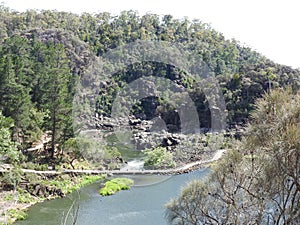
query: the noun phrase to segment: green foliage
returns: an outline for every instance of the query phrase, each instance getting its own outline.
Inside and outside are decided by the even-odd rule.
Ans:
[[[15,218],[17,220],[25,220],[28,216],[24,211],[16,209],[9,209],[7,213],[9,218]]]
[[[17,191],[17,201],[20,203],[31,203],[36,201],[36,197],[34,196],[33,196],[26,191],[19,188]]]
[[[86,138],[74,139],[71,108],[73,97],[77,90],[76,84],[79,80],[92,86],[99,86],[98,81],[91,80],[85,72],[96,56],[100,56],[112,49],[138,40],[167,41],[181,45],[185,51],[192,51],[197,56],[186,63],[192,65],[194,60],[205,63],[218,80],[225,99],[229,123],[245,123],[254,107],[256,99],[272,89],[289,85],[296,91],[300,86],[300,71],[273,62],[247,47],[243,47],[236,40],[226,40],[223,35],[204,23],[196,20],[192,21],[175,19],[170,15],[166,15],[161,18],[157,15],[151,14],[140,16],[135,11],[125,11],[116,16],[106,13],[90,14],[86,13],[79,15],[69,13],[45,10],[40,11],[30,10],[18,13],[0,4],[0,112],[0,160],[15,164],[20,162],[21,155],[17,148],[24,150],[35,141],[40,140],[41,135],[47,131],[51,137],[51,142],[46,148],[51,152],[50,156],[55,158],[57,150],[62,150],[68,154],[69,165],[74,166],[74,160],[81,159],[84,151],[84,158],[100,165],[118,166],[117,160],[121,156],[116,148],[106,148]],[[254,126],[250,130],[244,147],[247,151],[242,158],[236,151],[231,157],[232,166],[246,172],[244,164],[255,162],[267,162],[261,170],[266,172],[264,176],[274,178],[274,182],[280,180],[284,173],[293,180],[298,180],[292,174],[297,166],[299,131],[297,112],[299,100],[284,92],[265,96],[253,114]],[[118,92],[127,84],[143,76],[160,76],[186,88],[198,111],[201,127],[211,127],[211,114],[209,100],[215,100],[210,96],[205,96],[204,91],[197,87],[196,81],[181,68],[159,62],[139,62],[120,69],[118,64],[104,66],[106,71],[119,71],[109,80],[101,80],[100,86],[103,86],[96,97],[96,112],[106,116],[111,113],[112,104]],[[180,95],[167,95],[163,98],[142,100],[136,103],[131,112],[137,116],[152,118],[158,114],[164,119],[174,118],[174,107],[171,103],[180,99]],[[148,152],[145,165],[160,168],[175,167],[172,154],[162,147]],[[6,174],[5,180],[12,185],[12,180],[20,181],[21,172],[17,170]],[[50,162],[58,162],[46,157],[41,164],[40,169],[45,169]],[[83,111],[91,105],[87,99],[77,110]],[[119,51],[117,56],[126,58],[128,53]],[[239,174],[237,170],[229,170],[229,174]],[[219,178],[229,178],[223,174],[219,174]],[[205,145],[209,144],[211,140],[207,139]],[[75,184],[68,183],[68,188]],[[268,183],[270,187],[278,186]],[[278,153],[275,158],[273,152]],[[30,164],[29,167],[38,168]]]
[[[32,62],[29,55],[31,51],[28,51],[29,45],[29,41],[25,38],[24,38],[17,35],[13,37],[5,40],[3,44],[3,48],[0,49],[0,77],[1,81],[0,88],[0,108],[5,116],[8,116],[14,119],[14,123],[15,125],[13,131],[14,139],[17,140],[16,136],[30,139],[31,136],[40,131],[40,125],[35,122],[37,114],[33,111],[36,111],[34,104],[31,100],[30,92],[32,86],[32,82],[30,79],[32,72],[31,70]]]
[[[255,99],[271,88],[288,84],[292,85],[295,89],[300,87],[298,70],[276,64],[248,48],[242,46],[234,40],[226,40],[222,35],[203,22],[198,21],[178,20],[167,14],[161,19],[156,15],[149,14],[142,16],[133,11],[125,11],[117,16],[113,16],[108,13],[88,14],[77,15],[70,13],[51,11],[47,10],[38,12],[33,10],[17,13],[1,5],[0,44],[0,109],[4,116],[13,118],[15,125],[12,130],[12,140],[20,143],[20,148],[24,149],[34,141],[39,140],[42,133],[50,130],[51,142],[48,147],[53,158],[56,148],[60,150],[63,143],[73,136],[71,108],[73,97],[77,87],[75,83],[81,79],[82,83],[91,81],[91,85],[99,85],[89,79],[85,72],[94,57],[102,55],[111,49],[140,39],[145,40],[165,40],[180,44],[185,50],[194,52],[197,56],[196,60],[205,62],[218,79],[226,101],[226,107],[228,111],[228,119],[230,123],[245,122],[253,108]],[[96,112],[105,115],[111,114],[111,107],[117,93],[126,84],[143,76],[155,75],[169,79],[177,84],[186,87],[198,111],[201,125],[207,127],[211,125],[210,110],[207,99],[202,90],[195,88],[196,81],[180,68],[158,62],[143,62],[132,64],[116,73],[111,80],[103,80],[103,87],[96,99]],[[172,97],[151,101],[158,106],[153,109],[145,102],[133,108],[132,113],[138,115],[146,115],[151,118],[157,113],[163,115],[164,120],[173,109],[170,104]],[[104,65],[108,71],[119,70],[118,65]],[[120,57],[127,57],[126,52],[119,52]],[[79,107],[89,106],[89,101]]]
[[[45,71],[43,71],[43,76],[40,78],[42,79],[39,85],[39,91],[40,99],[38,99],[39,103],[48,114],[48,118],[45,122],[45,128],[51,131],[51,154],[54,158],[55,145],[64,143],[64,134],[65,128],[68,123],[71,111],[71,100],[68,94],[68,83],[71,77],[70,70],[64,49],[62,45],[49,43],[45,48],[43,65],[45,66]]]
[[[162,147],[157,147],[156,149],[150,150],[145,151],[146,156],[144,166],[156,169],[167,168],[172,168],[176,166],[176,164],[173,158],[173,154],[172,153],[167,151],[166,148]]]
[[[72,178],[68,175],[62,175],[62,176],[52,180],[43,180],[42,183],[43,184],[47,186],[54,187],[57,189],[61,189],[63,193],[67,194],[80,189],[82,187],[96,182],[105,178],[107,176],[103,175],[90,175],[78,176],[74,178],[70,179]]]
[[[100,166],[104,164],[118,163],[118,159],[122,158],[121,157],[121,154],[117,148],[115,147],[107,146],[103,146],[99,144],[101,143],[94,141],[94,140],[87,137],[75,137],[77,138],[72,138],[67,140],[63,146],[64,151],[67,153],[70,158],[70,163],[72,167],[76,166],[72,164],[73,160],[78,159],[84,158],[84,159],[89,161],[90,162],[95,166]]]
[[[70,164],[74,170],[74,167],[73,162],[75,159],[79,159],[82,158],[82,153],[78,145],[78,142],[81,141],[77,139],[79,138],[69,138],[69,139],[65,141],[62,147],[63,151],[70,157]]]
[[[118,163],[118,160],[121,159],[121,154],[117,148],[115,147],[107,146],[106,145],[105,150],[104,160],[109,163]]]
[[[10,130],[13,126],[13,121],[11,118],[7,118],[3,116],[1,110],[0,113],[0,159],[1,161],[5,161],[16,164],[19,160],[19,153],[17,147],[15,143],[11,141],[11,132]]]
[[[9,169],[9,171],[5,173],[4,174],[4,175],[0,177],[1,182],[2,182],[11,186],[14,188],[16,188],[17,187],[19,183],[22,179],[23,172],[18,167],[14,167],[14,168]]]
[[[299,162],[300,132],[299,126],[300,118],[300,93],[293,93],[291,89],[281,89],[272,91],[256,102],[255,109],[252,114],[252,123],[248,126],[246,138],[233,149],[228,152],[218,163],[214,165],[212,174],[205,180],[191,182],[182,192],[179,198],[172,201],[167,205],[167,217],[170,224],[248,224],[254,221],[258,224],[299,224],[300,204],[299,172],[300,168]]]
[[[0,108],[5,116],[11,116],[15,121],[14,133],[22,133],[25,139],[30,139],[27,135],[35,137],[40,130],[49,130],[53,132],[52,148],[73,136],[70,121],[70,104],[76,89],[74,83],[80,79],[90,79],[82,76],[94,55],[100,56],[112,48],[139,40],[163,40],[179,43],[188,51],[192,51],[200,57],[196,59],[205,62],[217,77],[225,97],[229,122],[233,123],[246,121],[253,106],[255,99],[271,88],[290,84],[299,89],[299,71],[274,63],[247,47],[242,47],[236,40],[227,40],[219,33],[206,24],[200,21],[177,20],[168,14],[161,19],[156,15],[149,14],[142,16],[133,11],[125,11],[117,16],[113,16],[108,13],[88,14],[77,15],[70,13],[51,11],[47,10],[38,12],[33,10],[20,13],[16,13],[1,5],[1,15],[0,38],[3,42],[0,52],[0,71],[1,76],[0,93]],[[206,127],[210,126],[209,108],[203,92],[192,88],[196,82],[181,69],[158,62],[142,62],[131,65],[114,75],[113,80],[103,80],[104,86],[97,99],[96,107],[97,112],[106,115],[110,113],[112,104],[118,90],[128,83],[140,77],[154,74],[171,80],[188,88],[189,93],[197,108],[201,124]],[[31,114],[32,110],[41,113],[48,113],[48,118],[42,123],[35,123],[35,118]],[[147,109],[137,107],[136,113],[145,113]],[[126,52],[120,52],[119,56],[127,57]],[[109,65],[109,70],[114,70],[116,65]]]
[[[124,190],[128,190],[133,185],[134,181],[130,179],[126,178],[116,178],[106,182],[103,188],[101,188],[100,193],[102,196],[106,196],[111,195],[119,191]]]

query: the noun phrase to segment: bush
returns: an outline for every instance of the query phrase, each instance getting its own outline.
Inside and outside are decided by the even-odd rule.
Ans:
[[[106,196],[111,195],[117,192],[122,190],[126,190],[130,189],[130,188],[133,184],[134,183],[133,180],[126,178],[116,178],[106,182],[104,186],[100,191],[100,193],[102,196]]]
[[[166,148],[162,147],[158,147],[153,150],[148,150],[144,153],[146,153],[146,157],[144,165],[146,167],[148,167],[156,169],[165,168],[172,168],[176,166],[176,164],[173,158],[173,154],[172,153],[167,151]]]
[[[299,176],[300,166],[299,162],[300,138],[300,93],[293,93],[291,89],[283,90],[279,89],[271,91],[256,102],[251,122],[246,129],[246,135],[239,144],[227,152],[225,156],[212,167],[212,172],[206,179],[193,181],[184,188],[180,196],[166,205],[167,209],[166,216],[170,224],[234,224],[238,225],[245,224],[300,224],[300,195]]]
[[[16,220],[24,220],[29,216],[26,213],[20,210],[16,209],[11,209],[9,210],[8,211],[8,217],[11,218],[16,218]]]
[[[55,187],[55,189],[61,189],[63,193],[67,194],[80,189],[82,187],[88,185],[105,178],[107,176],[105,175],[87,175],[79,176],[71,178],[70,176],[65,174],[60,177],[58,177],[53,180],[43,180],[42,183],[44,185],[52,187]]]

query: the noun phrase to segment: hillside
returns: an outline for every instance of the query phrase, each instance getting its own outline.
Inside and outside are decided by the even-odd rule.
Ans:
[[[212,128],[212,117],[216,110],[210,104],[212,100],[210,94],[197,86],[197,79],[193,79],[185,69],[158,61],[143,61],[139,51],[136,57],[141,57],[138,61],[122,67],[116,63],[109,64],[109,71],[116,71],[110,78],[102,78],[94,83],[89,70],[99,59],[118,47],[126,46],[139,41],[163,42],[179,46],[185,51],[194,53],[190,67],[197,63],[205,65],[209,72],[209,76],[215,77],[222,95],[225,101],[226,115],[223,128],[230,128],[245,124],[249,119],[249,113],[253,108],[254,101],[264,93],[274,88],[289,85],[296,89],[300,86],[300,72],[289,67],[275,63],[256,52],[234,40],[226,40],[223,35],[201,21],[176,20],[169,15],[161,16],[150,14],[141,16],[133,11],[125,11],[116,17],[106,13],[77,15],[72,13],[52,11],[36,11],[32,10],[22,13],[0,6],[0,80],[0,110],[5,118],[12,118],[13,125],[3,127],[11,133],[11,141],[17,143],[17,148],[22,152],[40,142],[42,136],[47,132],[49,141],[45,147],[49,152],[49,157],[55,159],[56,155],[64,149],[71,149],[71,154],[76,158],[78,152],[72,150],[72,140],[74,133],[72,117],[72,109],[76,111],[73,104],[74,95],[86,84],[93,90],[93,86],[98,86],[91,113],[97,118],[104,118],[105,122],[90,122],[88,128],[111,128],[110,120],[113,104],[118,92],[139,78],[152,76],[167,79],[177,88],[186,90],[194,105],[200,121],[197,129],[208,130]],[[135,119],[149,121],[158,116],[164,121],[167,131],[173,133],[180,132],[181,124],[180,114],[172,104],[173,97],[147,96],[131,103],[130,116],[134,124]],[[137,53],[127,51],[119,51],[117,57],[121,59]],[[42,163],[47,163],[51,159],[46,159]],[[146,88],[154,85],[150,83]],[[86,119],[84,113],[81,118]],[[153,48],[150,52],[156,53]]]
[[[53,174],[65,169],[96,169],[104,171],[117,169],[142,152],[133,150],[148,150],[142,153],[148,169],[158,169],[167,170],[176,166],[180,168],[187,164],[198,165],[201,160],[210,162],[215,152],[232,147],[235,139],[240,139],[244,127],[251,119],[250,115],[258,98],[274,89],[287,86],[291,87],[290,91],[298,90],[300,86],[300,71],[286,66],[277,64],[235,40],[228,40],[220,33],[207,24],[197,20],[175,19],[170,15],[160,16],[153,14],[140,15],[133,11],[125,11],[115,17],[107,13],[91,14],[85,13],[80,15],[64,12],[31,10],[20,13],[0,5],[0,170],[0,192],[16,190],[24,203],[35,202],[55,196],[61,196],[86,184],[101,178],[68,176],[45,176],[41,174],[28,174],[23,171],[36,171],[55,170]],[[13,202],[14,193],[9,193],[7,200]],[[122,145],[116,145],[118,138]]]

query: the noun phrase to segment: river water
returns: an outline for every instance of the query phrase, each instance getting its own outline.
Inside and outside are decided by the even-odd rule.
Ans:
[[[79,204],[77,221],[76,225],[166,225],[167,223],[164,217],[165,209],[164,205],[169,202],[172,198],[179,196],[181,189],[190,181],[194,179],[200,179],[204,177],[209,173],[209,169],[202,169],[186,174],[171,176],[147,175],[142,175],[122,176],[134,179],[134,186],[129,190],[119,192],[112,196],[101,197],[99,193],[100,183],[96,183],[83,188],[78,192],[73,193],[62,199],[56,199],[44,202],[31,207],[28,212],[28,219],[15,223],[19,225],[71,225],[73,221],[72,216],[76,215],[75,210]],[[128,161],[128,164],[120,170],[142,169],[143,165],[143,153],[139,151],[133,151],[130,147],[121,145],[118,141],[115,135],[108,135],[107,140],[110,145],[115,146],[121,151],[124,160]],[[71,208],[72,204],[75,207]]]
[[[93,184],[81,189],[78,193],[72,193],[65,198],[50,200],[34,206],[30,208],[28,212],[29,216],[27,220],[15,223],[19,225],[54,225],[67,224],[71,224],[72,218],[75,210],[70,210],[69,216],[69,220],[65,219],[70,207],[74,201],[75,207],[79,202],[78,219],[76,225],[166,225],[167,223],[164,217],[165,210],[164,205],[171,199],[179,195],[182,187],[190,181],[194,179],[200,179],[204,177],[209,173],[209,168],[191,172],[192,173],[173,176],[156,176],[152,175],[134,176],[125,176],[135,180],[135,185],[129,190],[119,192],[112,196],[105,197],[99,196],[99,183]]]

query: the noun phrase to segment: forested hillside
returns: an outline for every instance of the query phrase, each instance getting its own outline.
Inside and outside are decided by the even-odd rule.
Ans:
[[[217,78],[225,97],[226,106],[228,113],[228,124],[245,123],[252,108],[255,99],[271,88],[290,85],[296,88],[300,85],[299,71],[286,66],[276,64],[248,47],[244,47],[235,40],[226,40],[223,35],[201,21],[178,20],[169,15],[161,16],[150,14],[141,16],[132,11],[123,12],[116,17],[108,13],[90,14],[86,13],[79,15],[65,12],[49,11],[38,11],[30,10],[24,13],[16,12],[1,5],[0,12],[0,110],[5,118],[11,118],[14,126],[3,127],[11,132],[11,141],[16,143],[19,150],[23,150],[29,148],[47,132],[51,139],[47,146],[51,157],[55,157],[55,149],[61,149],[66,141],[73,137],[72,118],[72,103],[77,81],[84,79],[84,72],[95,58],[102,55],[111,49],[120,46],[139,40],[167,41],[173,43],[180,43],[184,48],[195,52],[201,61],[205,62]],[[193,89],[193,82],[180,68],[155,62],[144,62],[135,64],[119,72],[110,81],[106,81],[97,103],[97,114],[109,115],[112,102],[118,90],[127,83],[148,74],[167,78],[187,88],[192,99],[196,105],[198,113],[205,116],[200,116],[202,127],[210,127],[210,113],[206,98],[202,91]],[[158,114],[172,123],[172,109],[168,109],[167,103],[159,99],[147,99],[134,109],[132,114],[136,116],[143,114],[149,119]],[[154,109],[149,109],[149,101],[155,105]],[[7,152],[6,148],[1,148],[1,152]]]
[[[296,103],[300,96],[295,94],[300,88],[300,71],[273,62],[257,52],[233,40],[229,40],[209,25],[199,20],[175,19],[170,15],[161,16],[153,14],[140,15],[133,11],[125,11],[116,16],[108,13],[82,14],[44,10],[38,11],[17,12],[0,4],[0,200],[0,225],[7,218],[25,218],[24,213],[17,215],[15,203],[32,203],[66,194],[103,177],[77,176],[73,169],[116,170],[127,164],[122,151],[134,158],[141,151],[134,151],[129,142],[125,142],[125,149],[118,149],[111,131],[119,122],[133,130],[131,140],[142,151],[145,169],[167,169],[193,162],[211,162],[212,152],[232,148],[216,168],[208,181],[196,181],[188,186],[179,198],[168,204],[167,216],[170,223],[194,224],[200,222],[211,224],[242,224],[268,220],[268,224],[289,224],[299,218],[299,150],[299,107]],[[143,77],[151,77],[138,89],[150,90],[154,85],[153,78],[163,78],[162,89],[168,89],[168,81],[176,88],[186,90],[200,122],[190,119],[191,105],[183,104],[186,114],[182,116],[172,103],[181,100],[183,95],[147,96],[131,104],[126,98],[120,100],[131,106],[128,118],[114,121],[112,117],[114,102],[120,92],[126,90],[126,86]],[[181,62],[181,67],[158,60],[143,60],[143,51],[156,55],[155,43],[164,43],[160,46],[179,46],[183,52],[191,52],[193,57]],[[83,131],[104,134],[97,139],[113,143],[107,146],[78,135],[73,119],[75,115],[86,123]],[[184,69],[192,65],[195,71],[203,65],[208,72],[205,76],[214,78],[217,83],[207,82],[198,87],[199,82]],[[134,43],[147,43],[141,41],[148,41],[153,44],[144,49],[117,49],[111,56],[113,63],[107,64],[98,59],[104,58],[114,49]],[[206,88],[215,89],[224,99],[226,110],[222,110],[209,103],[217,101],[212,92],[205,92]],[[247,135],[239,145],[231,137],[242,138],[231,130],[239,131],[251,120],[254,125],[247,128]],[[224,115],[220,120],[225,124],[226,133],[219,133],[212,129],[215,117],[220,117]],[[100,65],[104,70],[115,72],[110,77],[100,76],[93,80],[99,71],[90,71]],[[197,134],[180,130],[183,121],[192,122]],[[169,53],[167,47],[157,54],[179,61],[178,52]],[[87,101],[74,106],[75,96],[86,97]],[[134,97],[139,91],[133,88],[127,91]],[[82,149],[102,150],[83,154]],[[122,59],[133,60],[132,64],[122,64]],[[205,210],[211,206],[214,216]],[[288,91],[276,90],[288,86]],[[92,93],[93,101],[88,101]],[[124,132],[128,137],[130,132]],[[269,215],[274,215],[271,221]]]

